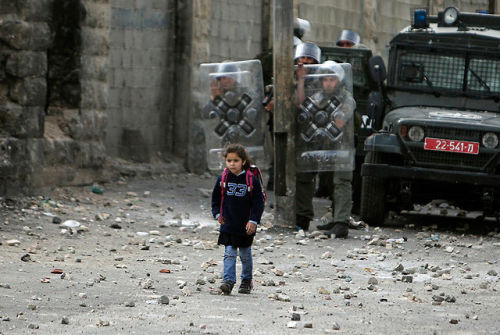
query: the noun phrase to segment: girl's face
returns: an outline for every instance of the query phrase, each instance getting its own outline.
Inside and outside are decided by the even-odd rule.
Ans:
[[[241,159],[236,153],[228,153],[226,157],[226,166],[233,174],[237,175],[242,172],[243,166],[246,162]]]

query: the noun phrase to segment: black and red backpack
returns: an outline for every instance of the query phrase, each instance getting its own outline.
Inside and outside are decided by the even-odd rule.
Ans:
[[[246,184],[251,197],[253,196],[253,177],[255,176],[259,182],[261,187],[262,193],[264,198],[264,202],[268,201],[267,200],[267,195],[264,187],[262,174],[259,168],[255,165],[251,165],[246,171]],[[228,177],[230,172],[228,168],[224,168],[221,179],[221,195],[220,216],[222,213],[224,194],[226,189],[226,185]]]

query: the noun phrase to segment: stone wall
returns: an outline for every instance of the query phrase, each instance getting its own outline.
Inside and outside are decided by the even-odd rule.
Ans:
[[[0,194],[22,192],[29,191],[38,156],[40,143],[44,130],[44,113],[47,100],[47,52],[52,40],[52,35],[49,24],[52,17],[50,1],[22,1],[0,0]]]
[[[108,154],[147,163],[152,157],[172,150],[172,122],[174,106],[174,94],[176,85],[174,79],[176,61],[174,40],[175,36],[176,5],[177,1],[169,0],[111,0],[111,18],[109,66],[109,98],[106,146]]]
[[[39,187],[75,184],[88,184],[100,179],[105,159],[103,141],[105,130],[105,113],[107,102],[107,70],[109,10],[105,10],[109,0],[26,0],[20,1],[0,0],[0,194],[25,193]]]

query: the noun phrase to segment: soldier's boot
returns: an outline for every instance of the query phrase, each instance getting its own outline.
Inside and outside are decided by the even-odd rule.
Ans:
[[[300,215],[296,215],[296,225],[299,230],[301,230],[308,231],[310,223],[310,219],[306,217]]]
[[[334,226],[325,234],[330,238],[347,238],[348,234],[348,223],[344,222],[338,222],[334,224]]]
[[[333,221],[322,225],[318,225],[317,228],[317,229],[322,230],[331,230],[335,225],[335,223]]]

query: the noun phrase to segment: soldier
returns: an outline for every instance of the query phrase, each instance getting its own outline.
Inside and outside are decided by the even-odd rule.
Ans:
[[[355,103],[351,93],[346,89],[345,79],[346,75],[342,65],[332,61],[327,61],[318,68],[316,74],[312,73],[309,77],[318,78],[321,85],[321,89],[310,95],[301,103],[298,118],[298,130],[300,134],[298,140],[297,170],[302,172],[297,173],[297,225],[303,224],[313,216],[312,200],[314,173],[305,171],[334,171],[334,189],[332,195],[335,205],[334,218],[327,235],[338,238],[345,238],[348,234],[348,221],[350,217],[352,206],[351,198],[352,194],[352,175],[354,155],[354,135],[352,126]]]
[[[359,34],[352,30],[344,29],[339,34],[336,42],[336,46],[345,48],[349,48],[361,46],[364,47],[361,43],[361,38]],[[331,197],[333,190],[333,174],[329,172],[319,173],[318,188],[314,194],[318,197]],[[324,230],[328,230],[332,228],[334,223],[331,222],[324,225],[319,225],[318,229]],[[332,210],[334,212],[335,204],[332,200]]]
[[[296,172],[296,192],[295,201],[296,223],[297,228],[307,231],[309,228],[310,222],[314,216],[313,206],[312,201],[314,189],[314,180],[315,172]],[[306,79],[307,70],[303,65],[320,63],[321,51],[317,45],[309,42],[297,45],[294,60],[297,67],[296,71],[297,85],[297,104],[300,106],[305,99],[306,91],[315,83],[310,79]]]
[[[341,31],[336,42],[336,45],[340,47],[345,47],[349,48],[354,46],[360,44],[361,40],[359,34],[354,31],[346,29]]]
[[[264,149],[265,116],[261,102],[263,97],[262,70],[260,61],[256,60],[247,61],[200,64],[200,84],[201,89],[198,93],[198,101],[202,109],[202,118],[204,122],[205,141],[207,148],[207,161],[209,169],[217,171],[223,168],[221,157],[226,145],[232,143],[240,143],[246,147],[258,165],[266,168],[268,164]]]

